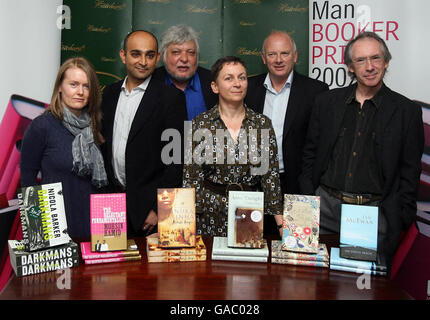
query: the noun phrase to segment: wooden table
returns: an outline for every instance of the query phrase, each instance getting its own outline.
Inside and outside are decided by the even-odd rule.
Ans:
[[[82,265],[70,269],[21,277],[12,277],[0,296],[1,300],[21,299],[54,300],[141,300],[272,300],[365,300],[410,299],[409,295],[403,291],[393,282],[384,277],[371,276],[370,289],[358,289],[357,282],[360,274],[337,271],[321,268],[261,263],[222,261],[210,261],[212,242],[211,238],[205,239],[208,250],[208,260],[201,262],[162,263],[147,263],[144,239],[139,237],[136,241],[142,254],[142,261],[104,264],[100,265]],[[337,243],[335,238],[321,235],[321,241],[329,246]]]

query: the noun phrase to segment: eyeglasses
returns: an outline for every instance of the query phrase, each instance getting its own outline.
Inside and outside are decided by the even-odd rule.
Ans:
[[[377,55],[369,57],[363,57],[353,60],[353,63],[358,66],[363,66],[368,61],[373,65],[381,65],[383,61],[383,59],[381,56]]]

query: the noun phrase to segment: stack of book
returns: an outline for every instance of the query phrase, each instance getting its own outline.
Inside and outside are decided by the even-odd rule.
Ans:
[[[202,261],[206,260],[206,254],[207,252],[206,247],[201,236],[196,236],[196,247],[174,248],[163,248],[159,247],[158,243],[159,239],[158,234],[154,234],[146,237],[147,248],[147,254],[148,262],[174,262],[197,261]]]
[[[319,267],[329,267],[329,256],[326,245],[321,243],[319,244],[319,248],[317,253],[313,254],[305,253],[301,253],[289,251],[282,250],[282,242],[279,240],[272,240],[271,245],[271,263],[282,264],[299,265]]]
[[[8,245],[10,256],[10,261],[16,275],[23,276],[62,269],[73,267],[79,264],[79,256],[77,248],[77,244],[72,241],[67,231],[67,223],[65,213],[63,196],[61,183],[54,183],[21,188],[18,192],[18,200],[23,236],[23,240],[9,240]]]
[[[267,244],[267,240],[263,239],[263,248],[236,248],[228,246],[228,241],[227,237],[213,237],[212,260],[220,260],[237,261],[260,262],[267,262],[269,255],[269,250]]]
[[[135,242],[133,239],[127,239],[127,249],[125,250],[112,251],[100,252],[95,252],[91,250],[91,242],[81,242],[81,254],[82,258],[86,264],[91,264],[110,263],[114,262],[137,261],[141,261],[141,255]]]
[[[350,272],[357,273],[361,273],[374,275],[385,276],[387,275],[387,268],[386,264],[383,260],[378,257],[376,262],[355,260],[351,259],[343,258],[340,256],[340,252],[339,248],[332,247],[330,253],[330,269]]]
[[[157,190],[158,228],[158,233],[147,237],[146,239],[147,247],[147,257],[149,263],[158,262],[178,262],[201,261],[206,260],[206,247],[201,237],[196,236],[195,192],[195,188],[161,188]]]

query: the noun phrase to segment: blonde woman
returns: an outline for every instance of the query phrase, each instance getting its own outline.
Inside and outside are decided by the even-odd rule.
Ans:
[[[21,174],[21,186],[29,186],[39,184],[38,173],[41,172],[40,184],[62,182],[69,235],[73,237],[90,237],[90,206],[89,197],[91,193],[97,193],[99,189],[108,184],[102,156],[99,147],[104,140],[99,131],[101,116],[100,106],[101,96],[97,76],[93,67],[89,61],[81,57],[68,59],[60,68],[55,83],[50,105],[42,115],[34,119],[26,131],[22,143],[20,168]]]

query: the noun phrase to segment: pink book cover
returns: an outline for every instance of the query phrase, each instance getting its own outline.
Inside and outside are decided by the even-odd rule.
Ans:
[[[111,194],[91,194],[90,200],[91,216],[91,250],[94,252],[99,252],[123,250],[127,250],[126,205],[126,197],[125,193],[115,193]]]
[[[136,261],[140,261],[141,259],[141,255],[135,255],[137,256],[119,257],[108,258],[94,259],[89,259],[85,260],[85,264],[92,264],[111,263],[117,262]]]
[[[106,258],[123,257],[137,255],[139,255],[139,251],[137,245],[133,239],[127,239],[127,250],[114,251],[108,252],[93,252],[91,248],[91,242],[81,242],[80,247],[81,245],[81,251],[82,259],[86,260],[89,259],[97,259]]]

